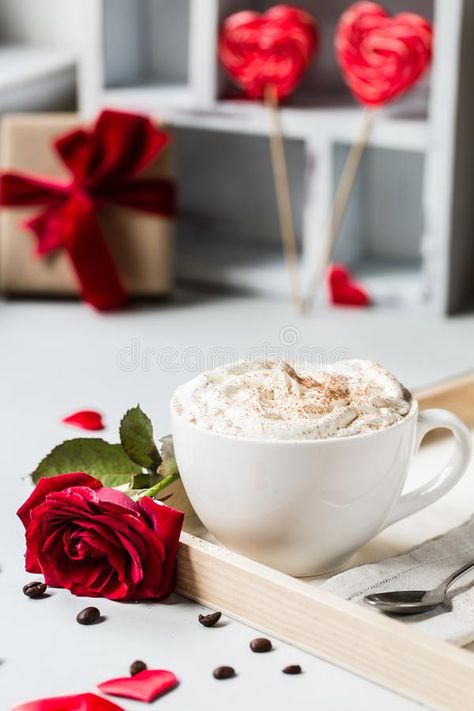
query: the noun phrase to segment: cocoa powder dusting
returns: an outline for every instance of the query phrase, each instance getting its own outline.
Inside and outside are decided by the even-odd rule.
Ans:
[[[302,376],[298,374],[296,370],[285,361],[282,361],[282,367],[289,377],[295,380],[304,387],[309,388],[318,388],[322,393],[328,407],[332,405],[335,400],[346,399],[349,395],[347,380],[344,376],[340,376],[327,373],[323,373],[323,382],[318,381],[310,376]]]

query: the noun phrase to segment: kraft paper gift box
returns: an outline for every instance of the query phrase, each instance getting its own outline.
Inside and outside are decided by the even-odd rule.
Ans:
[[[125,290],[131,295],[162,295],[170,293],[173,283],[174,219],[115,205],[100,207],[98,221]],[[32,232],[22,226],[22,222],[38,213],[40,206],[16,208],[2,207],[0,213],[0,290],[7,294],[36,295],[74,295],[79,293],[76,275],[64,249],[39,257],[35,253],[37,238]],[[6,116],[1,122],[0,158],[2,170],[17,171],[43,178],[68,178],[68,171],[51,144],[55,138],[83,124],[76,114],[26,114]],[[143,178],[155,177],[172,178],[171,152],[169,144],[138,177]]]

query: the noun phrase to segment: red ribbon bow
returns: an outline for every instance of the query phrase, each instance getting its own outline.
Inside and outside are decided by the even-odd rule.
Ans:
[[[66,249],[77,276],[84,300],[100,310],[117,309],[127,301],[127,296],[97,220],[97,209],[106,204],[114,204],[169,217],[175,215],[175,186],[171,180],[160,178],[137,179],[138,175],[151,163],[169,141],[168,135],[158,129],[146,116],[103,110],[91,130],[77,129],[56,138],[53,145],[73,178],[68,181],[54,180],[12,172],[4,172],[0,177],[0,206],[43,206],[42,210],[25,224],[37,237],[37,254],[43,255],[60,248]]]

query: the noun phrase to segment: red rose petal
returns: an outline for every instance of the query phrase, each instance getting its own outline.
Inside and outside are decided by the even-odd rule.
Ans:
[[[48,494],[73,487],[84,486],[94,490],[103,486],[100,481],[86,473],[82,472],[72,472],[58,475],[51,477],[42,477],[29,497],[17,511],[17,514],[26,529],[30,521],[31,511],[38,506],[44,501]]]
[[[122,708],[108,700],[91,693],[50,698],[27,702],[14,707],[11,711],[124,711]]]
[[[105,429],[102,416],[99,412],[91,410],[83,410],[72,413],[61,420],[62,423],[81,429],[92,431],[96,431]]]
[[[159,599],[163,599],[169,596],[174,589],[175,585],[176,569],[176,562],[179,543],[179,538],[184,519],[184,513],[174,509],[162,503],[157,502],[148,497],[143,497],[140,502],[140,506],[150,519],[153,528],[165,546],[166,554],[162,567],[162,576]]]
[[[79,472],[75,472],[55,476],[49,478],[45,477],[41,478],[30,496],[17,511],[17,515],[20,519],[27,532],[31,521],[32,512],[43,503],[49,494],[63,490],[73,486],[86,486],[91,489],[102,488],[102,483],[93,477],[85,473]],[[31,551],[27,545],[25,560],[25,569],[31,573],[43,573],[42,568],[35,554]]]
[[[371,298],[363,286],[359,283],[353,281],[349,271],[344,265],[336,264],[331,266],[328,274],[328,278],[330,297],[332,303],[338,305],[345,305],[363,307],[367,306],[371,304]]]
[[[106,502],[120,506],[126,510],[128,509],[133,512],[140,512],[140,507],[138,503],[134,501],[126,493],[107,487],[103,487],[95,493],[97,501],[102,503]]]
[[[108,680],[98,685],[98,689],[103,693],[146,702],[150,702],[154,700],[177,685],[178,681],[176,677],[172,672],[165,670],[145,670],[132,677],[125,677]]]

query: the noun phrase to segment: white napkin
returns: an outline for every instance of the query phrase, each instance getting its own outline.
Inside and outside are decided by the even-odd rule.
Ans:
[[[383,560],[377,563],[360,566],[334,576],[321,585],[322,589],[349,600],[361,603],[362,598],[369,593],[396,590],[422,589],[426,590],[436,587],[453,572],[464,564],[474,559],[474,515],[467,522],[445,534],[427,541],[405,554]],[[470,571],[452,586],[448,594],[452,599],[452,611],[400,617],[405,623],[434,636],[462,646],[474,641],[474,571]]]

